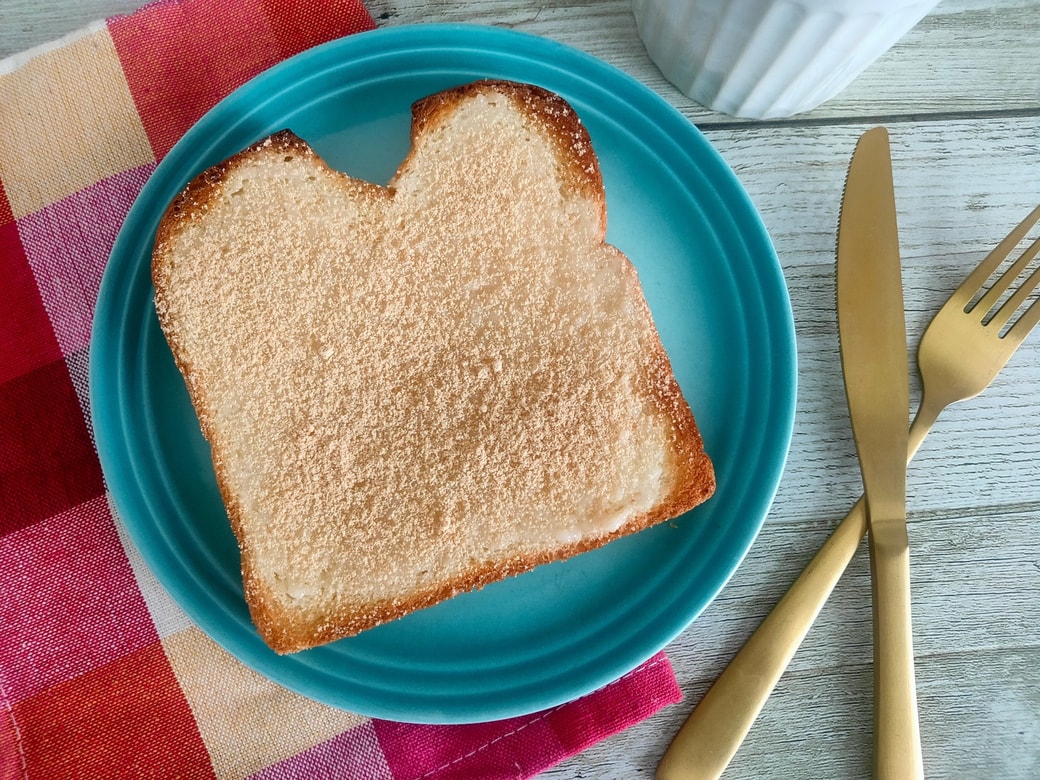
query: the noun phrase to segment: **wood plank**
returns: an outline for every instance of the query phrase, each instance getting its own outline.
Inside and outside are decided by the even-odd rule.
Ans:
[[[601,57],[651,86],[700,127],[734,170],[759,210],[776,246],[792,299],[799,350],[799,388],[795,436],[777,499],[753,548],[722,593],[668,649],[687,700],[543,774],[546,779],[647,777],[688,712],[816,551],[861,490],[843,390],[834,317],[833,254],[839,203],[849,156],[861,131],[880,122],[891,129],[910,344],[913,352],[929,319],[975,264],[1040,198],[1040,6],[1033,0],[947,0],[833,101],[788,121],[755,124],[706,111],[666,83],[639,43],[628,0],[472,0],[466,3],[369,0],[368,6],[381,25],[444,21],[495,24],[551,37]],[[937,778],[1040,777],[1040,531],[1040,340],[1037,334],[1023,347],[984,395],[948,409],[909,470],[909,509],[919,697],[927,776]],[[872,706],[870,575],[866,549],[862,546],[725,777],[869,777]],[[142,0],[42,3],[37,0],[4,0],[0,5],[0,57],[52,40],[97,18],[135,9]],[[920,380],[912,377],[912,403],[920,398]]]
[[[131,12],[145,4],[144,0],[92,0],[88,2],[41,2],[37,0],[3,0],[0,4],[0,59],[49,42],[76,31],[97,20],[118,14]]]
[[[860,116],[919,116],[930,113],[957,115],[985,112],[1035,112],[1040,106],[1040,55],[1034,42],[1040,37],[1040,14],[1032,0],[946,0],[835,99],[790,121],[825,121]],[[583,49],[619,67],[655,89],[691,119],[712,124],[749,124],[705,109],[681,94],[665,80],[640,44],[628,0],[530,2],[526,0],[487,0],[465,3],[447,2],[415,3],[390,0],[370,0],[366,4],[380,25],[438,22],[469,22],[493,24],[543,35]],[[96,0],[90,3],[40,3],[36,0],[6,0],[0,7],[0,58],[52,40],[111,14],[129,12],[144,4],[139,0]],[[963,55],[970,46],[971,58]]]
[[[902,255],[907,258],[988,251],[1040,201],[1040,115],[1031,117],[932,122],[903,121],[887,123],[890,133]],[[841,126],[770,128],[741,127],[710,130],[704,134],[733,169],[761,215],[783,265],[833,262],[837,221],[848,162],[859,135],[875,123],[857,122]]]
[[[1040,383],[1040,332],[1029,338],[984,394],[946,409],[909,469],[909,507],[912,514],[984,504],[988,506],[1040,506],[1040,400],[1035,389]],[[785,271],[794,311],[800,363],[796,423],[785,472],[768,521],[774,523],[842,517],[862,490],[844,394],[834,310],[833,265],[792,266]],[[986,251],[981,249],[976,255],[913,259],[904,266],[904,295],[915,304],[907,312],[912,376],[912,406],[916,408],[922,387],[916,371],[916,346],[933,315]]]
[[[860,116],[918,116],[935,112],[951,115],[984,112],[1033,112],[1040,107],[1040,55],[1034,42],[1040,37],[1040,12],[1031,0],[946,0],[869,68],[841,94],[817,109],[793,118],[793,122],[818,122]],[[628,0],[585,0],[581,2],[531,2],[487,0],[467,3],[439,2],[420,4],[376,0],[368,5],[384,25],[435,21],[491,23],[542,35],[580,48],[628,72],[664,96],[692,120],[715,124],[756,124],[727,117],[699,106],[668,83],[650,60],[639,41]],[[970,59],[963,54],[970,47]]]
[[[926,776],[931,778],[1031,780],[1040,773],[1040,703],[1034,677],[1040,654],[1035,647],[924,658],[918,661],[919,699]],[[728,779],[782,777],[786,780],[818,780],[822,778],[870,778],[872,699],[872,673],[869,665],[856,664],[789,675],[771,698],[723,778]],[[687,700],[634,727],[605,744],[599,744],[539,776],[547,780],[570,778],[649,778],[672,735],[707,686],[690,689]]]
[[[990,516],[979,517],[977,507],[964,513],[935,511],[925,516],[911,515],[915,628],[922,727],[930,777],[1031,777],[1038,753],[1035,735],[1040,727],[1040,703],[1034,679],[1040,636],[1037,606],[1040,602],[1040,507],[1033,505],[1016,512],[1005,506],[993,507]],[[778,752],[803,762],[784,768],[784,777],[867,777],[869,762],[871,703],[871,616],[869,567],[864,545],[839,584],[727,776],[738,777],[776,776]],[[614,777],[649,776],[670,735],[813,554],[832,527],[827,522],[807,522],[797,526],[767,524],[755,546],[723,593],[668,651],[688,701],[621,736],[603,764],[597,763],[598,747],[545,777]],[[995,745],[1018,751],[994,753]],[[962,733],[968,722],[973,734]]]
[[[984,514],[975,508],[910,516],[910,529],[916,651],[919,657],[990,650],[999,647],[1040,647],[1040,623],[1035,619],[1040,598],[1040,536],[1036,533],[1040,510],[1034,505],[1021,510],[1001,505]],[[668,652],[687,684],[713,681],[802,570],[833,527],[833,523],[808,521],[798,524],[766,525],[748,556],[722,592]],[[792,672],[871,662],[871,595],[868,555],[863,544],[791,665]]]

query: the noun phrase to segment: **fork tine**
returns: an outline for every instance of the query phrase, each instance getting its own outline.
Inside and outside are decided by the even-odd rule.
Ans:
[[[1003,337],[1004,341],[1011,342],[1016,349],[1040,322],[1040,299],[1037,299],[1025,310]],[[1031,282],[1033,277],[1040,277],[1040,268],[1031,275]]]
[[[1003,304],[995,313],[988,324],[999,329],[1003,327],[1030,296],[1040,282],[1040,269],[1035,269],[1026,280]],[[1025,250],[1020,258],[1005,272],[1000,281],[1004,281],[1004,276],[1011,275],[1012,280],[1018,277],[1022,271],[1040,251],[1040,237]],[[988,308],[983,308],[986,298],[990,297],[992,291],[980,301],[979,310],[983,312],[983,316],[994,304],[990,304]]]
[[[1034,242],[1030,247],[1026,249],[1018,259],[1002,273],[989,290],[977,303],[973,310],[979,313],[984,319],[990,310],[996,307],[1000,298],[1028,265],[1040,249],[1040,243]],[[1019,300],[1015,308],[1009,308],[1010,299],[994,314],[994,319],[999,319],[997,312],[1006,310],[1005,322],[1023,300]]]
[[[1040,219],[1040,205],[1038,205],[1002,240],[970,274],[951,297],[950,302],[965,306],[965,311],[974,311],[984,299],[993,293],[993,289],[973,307],[967,308],[967,304],[1026,234]],[[997,291],[994,297],[990,299],[989,307],[981,311],[985,314],[992,306],[993,300],[1003,293],[1014,278],[1007,279],[1003,287],[999,286],[1006,274],[993,286]]]

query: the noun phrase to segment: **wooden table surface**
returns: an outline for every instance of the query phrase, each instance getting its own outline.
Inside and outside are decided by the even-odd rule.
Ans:
[[[931,317],[966,274],[1040,199],[1040,5],[1034,0],[946,0],[840,95],[812,112],[787,120],[760,122],[735,119],[706,110],[672,88],[651,63],[639,41],[627,0],[573,2],[368,0],[379,25],[453,21],[488,23],[532,32],[582,48],[645,82],[695,122],[736,173],[756,205],[775,244],[791,294],[799,355],[797,412],[789,459],[776,499],[754,547],[719,597],[668,649],[686,700],[545,773],[545,778],[648,778],[676,730],[718,674],[785,591],[859,494],[862,486],[843,393],[834,310],[834,231],[845,173],[854,142],[866,128],[884,123],[891,135],[911,352]],[[1038,778],[1040,768],[1040,334],[1034,335],[984,395],[948,409],[910,468],[908,502],[918,693],[926,775],[932,778]],[[869,776],[872,729],[871,606],[868,556],[863,545],[726,773],[729,778],[859,778]],[[0,58],[54,39],[97,19],[142,5],[136,0],[0,0]],[[920,398],[916,372],[911,379],[912,405]]]

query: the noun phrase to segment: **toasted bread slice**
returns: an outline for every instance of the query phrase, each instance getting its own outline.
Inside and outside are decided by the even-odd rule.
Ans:
[[[715,477],[689,406],[682,397],[630,261],[605,241],[606,211],[602,179],[589,135],[570,106],[558,96],[533,86],[487,80],[433,95],[413,106],[412,148],[388,187],[377,186],[330,169],[303,140],[283,130],[196,177],[170,206],[158,230],[152,265],[157,313],[211,448],[217,479],[240,548],[246,600],[260,634],[276,652],[292,652],[344,637],[540,564],[572,556],[684,512],[711,496]]]

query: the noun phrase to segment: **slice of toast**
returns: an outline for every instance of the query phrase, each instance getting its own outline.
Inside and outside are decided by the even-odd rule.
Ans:
[[[277,653],[292,652],[350,635],[465,591],[595,547],[680,514],[709,498],[715,487],[714,473],[689,407],[681,395],[630,261],[605,241],[606,209],[602,179],[589,134],[562,98],[534,86],[486,80],[436,94],[414,104],[411,150],[387,188],[331,170],[304,141],[284,130],[199,175],[172,203],[158,228],[152,267],[157,314],[212,450],[216,476],[241,551],[245,598],[261,636]]]

